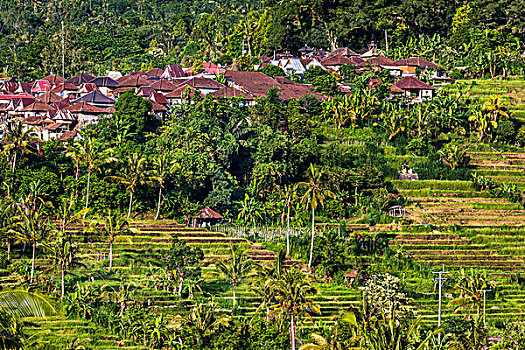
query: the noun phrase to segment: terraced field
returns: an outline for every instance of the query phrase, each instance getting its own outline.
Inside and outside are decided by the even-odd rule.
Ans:
[[[509,102],[509,108],[512,112],[515,118],[525,123],[525,80],[523,79],[488,80],[484,79],[480,79],[476,80],[460,80],[457,84],[445,86],[443,90],[453,95],[457,95],[461,88],[465,93],[483,103],[487,101],[492,95],[499,95]]]
[[[525,289],[510,279],[525,273],[525,211],[522,205],[499,198],[491,198],[490,193],[476,190],[471,181],[394,181],[395,187],[415,204],[407,208],[414,223],[411,227],[404,227],[401,232],[392,232],[390,244],[395,248],[401,249],[419,262],[436,270],[444,265],[449,272],[463,268],[473,268],[476,272],[487,272],[499,285],[498,296],[489,301],[488,317],[498,316],[504,319],[523,319],[525,315]],[[500,182],[512,182],[525,189],[525,153],[503,153],[480,151],[470,152],[472,171]]]

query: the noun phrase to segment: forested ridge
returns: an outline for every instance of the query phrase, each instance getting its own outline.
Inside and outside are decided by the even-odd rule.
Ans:
[[[62,21],[64,22],[65,76],[71,76],[82,70],[97,74],[110,70],[130,71],[179,63],[187,66],[206,60],[227,64],[244,53],[253,57],[286,50],[295,53],[303,44],[318,48],[333,49],[338,46],[346,46],[358,50],[374,38],[384,50],[388,41],[388,55],[394,58],[415,54],[434,59],[448,68],[458,65],[471,65],[479,61],[503,61],[502,66],[509,65],[523,52],[524,26],[524,6],[520,0],[489,1],[485,0],[468,1],[353,1],[343,0],[333,1],[293,0],[275,1],[238,1],[218,2],[212,1],[72,0],[31,1],[1,0],[0,5],[0,64],[5,74],[11,76],[37,78],[53,72],[61,74],[62,44]]]

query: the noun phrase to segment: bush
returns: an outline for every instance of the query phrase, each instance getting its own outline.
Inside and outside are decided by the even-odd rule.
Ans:
[[[516,142],[521,146],[525,145],[525,125],[521,126],[517,133],[516,138]]]
[[[508,143],[513,143],[515,139],[516,133],[516,127],[513,121],[509,120],[503,120],[498,123],[498,127],[495,130],[495,132],[496,140],[501,142]]]
[[[262,73],[271,77],[278,76],[286,76],[286,75],[283,69],[279,67],[272,64],[268,64],[260,68],[258,71]]]

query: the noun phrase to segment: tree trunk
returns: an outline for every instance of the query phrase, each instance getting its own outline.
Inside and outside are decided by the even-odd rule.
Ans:
[[[133,195],[133,191],[130,191],[130,197],[128,211],[127,217],[129,220],[131,213],[132,205]]]
[[[162,187],[159,188],[158,202],[156,215],[154,220],[158,220],[160,212],[161,203],[162,193]]]
[[[17,153],[16,148],[14,154],[13,158],[12,171],[13,175],[14,174],[16,169]]]
[[[296,349],[295,334],[295,321],[293,313],[291,316],[290,335],[291,350],[295,350]]]
[[[65,274],[66,270],[65,261],[62,262],[61,275],[61,297],[63,300],[65,293]]]
[[[315,210],[312,206],[312,230],[311,239],[310,256],[308,266],[308,268],[311,268],[312,263],[313,259],[314,238],[315,234],[315,221],[314,223],[315,215]]]
[[[235,308],[236,302],[236,288],[237,284],[235,283],[234,282],[232,286],[233,288],[233,308]]]
[[[30,281],[30,285],[32,284],[34,277],[35,262],[36,248],[36,241],[33,241],[32,248],[32,259],[31,268]]]
[[[290,256],[290,206],[288,206],[287,219],[287,231],[286,235],[287,249],[287,256]]]
[[[180,297],[182,293],[183,282],[184,280],[181,276],[179,279],[179,283],[178,294]]]
[[[10,261],[11,244],[11,240],[9,237],[7,240],[7,261]]]
[[[109,260],[110,260],[109,265],[109,272],[113,271],[112,270],[112,261],[113,255],[112,257],[113,249],[113,242],[110,243]]]
[[[89,204],[90,184],[91,170],[91,166],[88,166],[88,179],[87,183],[86,194],[85,209],[86,211],[83,216],[84,220],[86,218],[88,206]]]

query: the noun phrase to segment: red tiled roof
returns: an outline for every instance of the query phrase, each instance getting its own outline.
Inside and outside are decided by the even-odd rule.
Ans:
[[[277,80],[267,76],[260,72],[248,72],[228,71],[225,75],[226,79],[230,80],[239,86],[247,93],[255,97],[260,96],[265,97],[267,92],[270,88],[277,87],[281,89],[281,99],[286,100],[293,98],[299,98],[304,95],[312,95],[321,100],[324,96],[311,90],[311,85],[300,84],[280,83]]]
[[[224,87],[220,89],[209,94],[210,95],[215,98],[224,98],[241,97],[246,100],[253,100],[253,97],[246,93],[240,90],[236,89],[232,87]]]
[[[151,82],[139,75],[128,77],[125,79],[119,82],[119,88],[126,87],[134,87],[149,86]]]
[[[153,102],[160,104],[167,104],[169,103],[166,98],[162,93],[154,92],[149,96],[149,99]]]
[[[160,77],[164,71],[163,69],[158,68],[154,68],[146,72],[146,75],[149,77]]]
[[[96,77],[88,73],[80,73],[75,76],[65,81],[64,83],[68,83],[72,84],[76,86],[79,86],[92,80]]]
[[[161,79],[150,85],[153,88],[157,91],[171,91],[175,90],[177,86],[169,81],[165,79]]]
[[[373,57],[369,59],[360,65],[363,66],[369,65],[376,66],[390,66],[394,65],[394,61],[393,61],[382,55],[381,55],[377,57]]]
[[[28,106],[22,109],[22,112],[44,112],[57,110],[55,108],[51,106],[46,103],[38,101],[34,102]]]
[[[78,87],[70,83],[64,83],[57,86],[51,90],[52,92],[59,93],[67,90],[68,91],[77,91],[78,89]]]
[[[51,91],[49,91],[37,98],[36,99],[37,101],[42,102],[47,104],[51,104],[57,102],[62,102],[64,99],[55,93]]]
[[[42,123],[44,119],[43,117],[37,116],[30,116],[32,117],[28,117],[24,119],[23,118],[23,122],[30,125],[38,125]]]
[[[52,130],[52,131],[56,130],[60,127],[62,126],[66,126],[69,125],[65,123],[55,122],[51,124],[50,124],[42,129],[47,130]]]
[[[323,59],[321,63],[325,66],[338,66],[344,64],[350,63],[354,62],[351,59],[341,55],[332,55],[334,56],[329,56],[324,59]]]
[[[348,48],[344,47],[343,48],[339,48],[329,53],[328,56],[342,55],[343,56],[359,56],[359,54]]]
[[[74,138],[77,134],[77,132],[75,131],[67,131],[58,138],[58,140],[62,142],[66,141],[71,138]]]
[[[166,65],[166,66],[163,73],[162,72],[161,78],[168,79],[181,78],[186,76],[181,66],[179,65]]]
[[[153,102],[152,105],[152,110],[155,112],[163,112],[167,111],[167,108],[155,102]]]
[[[277,81],[270,77],[260,72],[229,71],[228,70],[225,74],[226,79],[233,81],[234,83],[238,85],[248,93],[254,96],[266,96],[266,92],[273,87],[280,87],[280,85]]]
[[[206,207],[201,209],[201,213],[194,217],[194,218],[203,219],[223,219],[224,217],[215,211],[209,208],[210,207]]]
[[[393,86],[405,90],[435,90],[435,88],[421,81],[416,78],[411,76],[407,76],[393,83]]]
[[[17,89],[19,92],[26,93],[30,93],[32,88],[32,83],[27,83],[21,82],[23,83],[20,83]]]
[[[404,59],[400,59],[393,62],[393,65],[400,66],[409,66],[424,67],[433,68],[444,69],[440,66],[434,63],[419,57],[410,57],[412,58]]]
[[[49,75],[41,79],[43,80],[47,80],[50,84],[54,86],[64,83],[66,80],[66,79],[60,76],[56,75]]]
[[[73,113],[79,113],[98,114],[103,114],[107,113],[103,110],[86,102],[79,102],[65,108],[64,110],[69,111]]]

